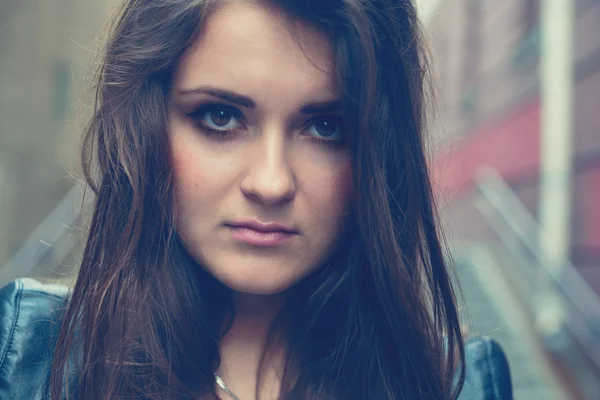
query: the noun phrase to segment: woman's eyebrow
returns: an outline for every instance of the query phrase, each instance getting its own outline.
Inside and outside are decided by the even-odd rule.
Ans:
[[[256,108],[256,103],[251,98],[228,90],[207,86],[199,86],[201,87],[186,89],[180,89],[177,93],[179,97],[189,97],[200,94],[205,94],[222,99],[231,103],[239,105],[248,108]],[[336,99],[336,100],[309,103],[304,105],[300,108],[300,113],[305,114],[331,113],[340,112],[342,109],[342,102]]]
[[[183,97],[193,96],[199,94],[207,94],[244,107],[251,108],[256,108],[256,103],[252,99],[246,96],[242,95],[223,89],[205,86],[200,86],[200,87],[188,89],[182,89],[178,91],[178,96]]]
[[[309,114],[330,113],[334,113],[342,111],[342,102],[339,100],[332,100],[329,101],[310,103],[303,106],[299,111],[303,114]]]

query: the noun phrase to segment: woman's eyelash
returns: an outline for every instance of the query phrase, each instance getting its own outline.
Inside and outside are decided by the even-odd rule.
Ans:
[[[206,134],[211,136],[213,135],[223,137],[229,136],[240,127],[236,126],[243,123],[243,113],[235,107],[226,104],[214,103],[209,104],[203,104],[185,115],[191,119],[198,129],[202,130]],[[224,126],[228,125],[232,118],[236,121],[236,125],[234,128],[226,128],[220,129],[217,127],[211,127],[205,120],[206,117],[213,118],[212,123],[217,125],[211,112],[222,112],[221,118],[222,116],[225,120]]]
[[[309,131],[312,127],[317,128],[321,123],[321,126],[330,129],[329,124],[334,124],[334,132],[331,133],[337,137],[327,137],[311,135],[313,139],[321,143],[336,146],[342,145],[344,143],[343,124],[342,116],[338,114],[320,114],[312,117],[304,126],[303,131]],[[326,125],[322,125],[325,121]],[[322,133],[316,132],[320,135]]]
[[[219,139],[226,139],[232,137],[240,127],[239,125],[243,126],[244,116],[240,110],[233,106],[221,103],[211,103],[201,105],[192,111],[187,113],[186,116],[191,119],[196,127],[208,136],[213,136]],[[334,114],[322,114],[320,115],[314,115],[303,124],[302,132],[307,132],[318,123],[326,120],[335,121],[339,130],[342,126],[342,116]],[[225,117],[225,123],[222,125],[226,126],[230,120],[226,117],[234,118],[236,122],[236,126],[232,128],[225,128],[221,129],[209,126],[205,120],[207,116],[212,117],[211,112],[222,112],[221,117]],[[325,145],[336,147],[344,145],[343,134],[340,138],[330,139],[317,136],[313,134],[309,134],[314,141]]]
[[[241,119],[243,116],[242,112],[236,108],[225,104],[220,104],[217,103],[213,104],[208,104],[202,105],[190,112],[186,113],[187,116],[193,119],[197,119],[203,116],[208,112],[211,111],[226,110],[230,112],[236,119]]]

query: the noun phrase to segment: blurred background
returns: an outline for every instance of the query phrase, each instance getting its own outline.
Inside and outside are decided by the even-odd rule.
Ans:
[[[517,399],[600,399],[600,12],[600,0],[420,0],[418,4],[431,53],[435,78],[434,111],[430,126],[436,186],[448,240],[464,295],[463,312],[465,325],[472,333],[492,336],[502,343],[508,355]]]
[[[0,285],[21,275],[53,275],[52,269],[62,264],[70,248],[69,226],[74,222],[78,191],[69,192],[75,182],[71,175],[78,173],[80,132],[89,114],[92,97],[90,78],[98,38],[115,2],[106,0],[1,0],[0,5]]]
[[[600,0],[419,0],[417,4],[433,62],[432,71],[436,80],[430,127],[432,162],[443,222],[462,293],[461,305],[465,329],[471,334],[489,335],[501,342],[510,360],[516,400],[556,399],[561,400],[600,400]],[[80,132],[91,110],[91,64],[99,45],[99,34],[116,1],[110,0],[1,0],[0,5],[0,286],[19,276],[31,276],[43,280],[66,280],[76,264],[80,237],[74,232],[82,199],[72,176],[78,174]]]

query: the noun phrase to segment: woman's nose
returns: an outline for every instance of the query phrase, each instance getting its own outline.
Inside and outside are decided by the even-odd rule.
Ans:
[[[289,153],[287,147],[285,135],[280,132],[272,132],[269,134],[264,134],[260,140],[255,152],[249,155],[248,170],[241,184],[241,190],[248,197],[267,205],[274,205],[292,200],[296,192],[296,181],[295,176],[290,164]]]

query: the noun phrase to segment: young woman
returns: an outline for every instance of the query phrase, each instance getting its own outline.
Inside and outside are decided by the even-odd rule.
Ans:
[[[84,140],[84,169],[96,201],[79,275],[62,320],[52,365],[51,399],[62,399],[66,379],[77,382],[69,397],[90,400],[126,398],[167,399],[403,399],[452,399],[460,389],[463,346],[455,299],[441,247],[424,147],[424,83],[427,71],[414,5],[407,0],[126,0],[117,15],[100,65],[95,111]]]

